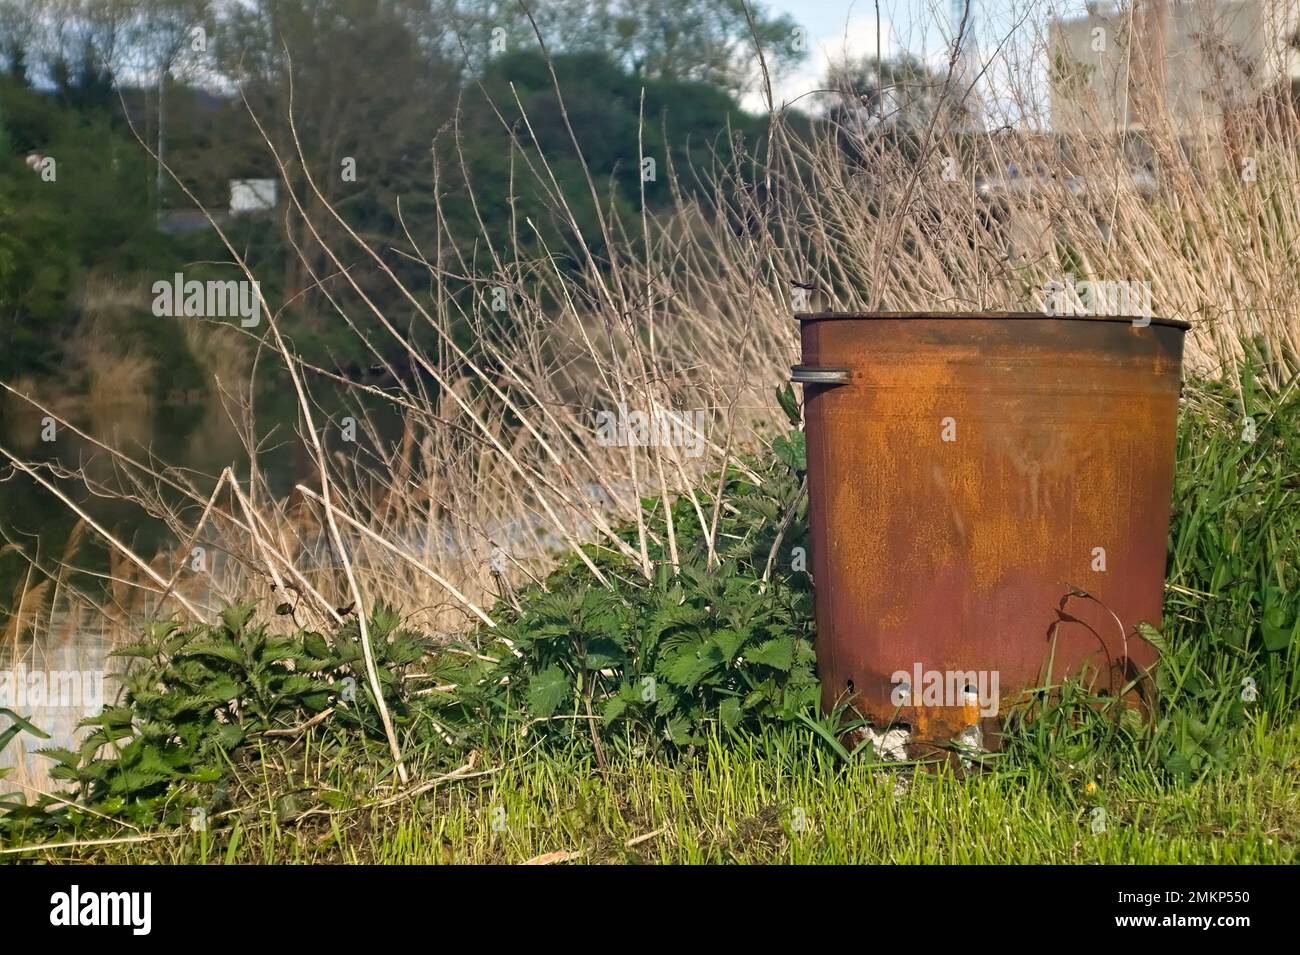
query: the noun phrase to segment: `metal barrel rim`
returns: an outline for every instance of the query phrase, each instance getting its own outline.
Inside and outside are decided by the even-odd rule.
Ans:
[[[832,320],[1043,320],[1123,323],[1139,326],[1155,325],[1178,328],[1185,331],[1191,329],[1191,323],[1186,320],[1168,317],[1093,315],[1059,315],[1043,312],[1001,312],[997,311],[971,312],[880,311],[874,312],[835,311],[796,312],[793,317],[800,322]]]

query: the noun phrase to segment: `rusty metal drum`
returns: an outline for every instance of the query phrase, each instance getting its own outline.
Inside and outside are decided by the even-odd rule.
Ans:
[[[1154,666],[1158,652],[1139,632],[1140,621],[1160,627],[1185,321],[1015,314],[813,313],[799,315],[803,361],[791,373],[804,387],[818,663],[826,709],[846,701],[876,728],[904,728],[911,741],[959,737],[973,727],[995,728],[999,714],[1024,691],[1070,676],[1086,678],[1100,692],[1119,693]]]

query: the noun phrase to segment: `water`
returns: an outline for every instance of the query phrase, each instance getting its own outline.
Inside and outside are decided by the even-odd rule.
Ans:
[[[105,703],[111,703],[120,685],[111,675],[120,662],[110,657],[111,639],[88,623],[70,627],[57,618],[49,633],[17,646],[9,646],[0,669],[0,705],[13,710],[50,736],[46,740],[22,732],[0,755],[0,766],[14,769],[0,784],[0,791],[20,792],[30,798],[41,792],[58,791],[60,783],[48,776],[54,762],[35,753],[42,748],[75,749],[84,731],[78,731],[78,723],[86,717],[97,714]]]
[[[0,784],[0,790],[26,792],[49,787],[49,759],[31,754],[43,747],[76,748],[78,722],[118,696],[121,684],[111,676],[120,661],[109,656],[114,641],[132,636],[129,607],[121,607],[122,590],[104,581],[110,566],[107,545],[93,533],[75,531],[80,519],[63,501],[26,474],[10,472],[6,458],[0,464],[0,616],[0,705],[18,712],[51,737],[43,741],[22,732],[0,755],[0,766],[15,768]],[[102,526],[147,559],[162,551],[175,552],[179,543],[166,527],[132,502],[113,495],[131,487],[109,454],[72,430],[43,419],[43,414],[10,401],[0,411],[0,443],[22,460],[59,467],[63,473],[40,472]],[[176,401],[160,405],[141,401],[113,407],[84,408],[73,421],[77,428],[140,461],[154,460],[185,468],[198,488],[210,491],[223,467],[245,475],[249,464],[236,430],[218,403]],[[311,461],[291,434],[292,409],[281,409],[281,447],[259,457],[259,467],[275,491],[282,492],[311,472]],[[71,611],[67,597],[70,586],[121,614],[116,623],[96,613]],[[8,727],[8,718],[0,718],[0,731]]]

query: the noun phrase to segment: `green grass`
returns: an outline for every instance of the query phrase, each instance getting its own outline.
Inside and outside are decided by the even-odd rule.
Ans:
[[[1261,721],[1242,730],[1232,743],[1239,755],[1233,770],[1184,785],[1136,768],[1100,782],[1091,795],[1080,779],[1023,767],[970,775],[840,764],[804,730],[788,729],[724,741],[716,738],[677,763],[620,753],[602,774],[584,752],[531,751],[481,760],[474,771],[488,774],[444,784],[419,797],[376,806],[394,797],[378,752],[341,751],[323,762],[302,744],[299,757],[261,775],[243,777],[253,802],[238,813],[212,820],[207,833],[183,827],[141,842],[30,852],[21,858],[102,862],[237,863],[518,863],[550,853],[570,853],[570,862],[695,863],[1295,863],[1300,829],[1300,791],[1293,783],[1300,766],[1300,725],[1272,732]],[[291,794],[303,787],[328,791],[330,806],[300,815]],[[1105,831],[1093,832],[1094,812],[1105,810]]]
[[[444,853],[450,861],[517,862],[553,851],[582,851],[584,860],[680,863],[765,863],[1264,862],[1294,861],[1300,822],[1300,795],[1286,779],[1300,755],[1300,731],[1280,737],[1261,732],[1240,772],[1181,789],[1165,789],[1149,775],[1122,777],[1090,799],[1063,797],[1056,782],[1031,773],[1023,777],[993,773],[960,779],[951,772],[904,772],[859,766],[841,767],[797,734],[736,745],[712,741],[692,767],[677,769],[650,760],[622,760],[603,778],[588,765],[549,761],[506,771],[483,795],[457,794],[438,816],[409,812],[380,847],[376,862],[427,862]],[[1106,832],[1093,835],[1090,814],[1095,805],[1106,810]],[[491,831],[489,805],[505,808],[505,831]],[[662,835],[628,849],[624,843],[656,830]]]

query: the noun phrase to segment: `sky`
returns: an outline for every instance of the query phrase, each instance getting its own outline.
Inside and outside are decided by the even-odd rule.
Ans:
[[[775,82],[775,99],[789,102],[820,86],[832,61],[875,55],[878,37],[882,55],[888,59],[906,50],[938,67],[946,66],[952,34],[951,0],[761,0],[771,13],[788,15],[804,30],[809,56],[799,68]],[[972,0],[972,34],[976,41],[975,60],[987,60],[994,51],[1030,44],[1043,31],[1051,13],[1073,15],[1083,11],[1083,0]],[[745,107],[762,110],[761,98],[755,93],[745,99]],[[993,87],[999,82],[991,74],[987,81]]]

